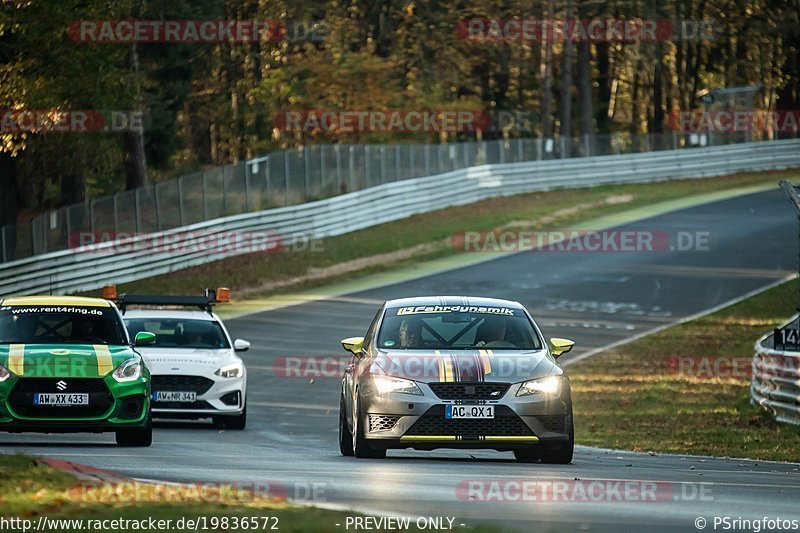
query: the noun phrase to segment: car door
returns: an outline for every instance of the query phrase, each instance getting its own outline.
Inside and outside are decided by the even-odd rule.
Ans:
[[[384,307],[382,305],[372,320],[365,336],[364,345],[364,352],[359,356],[351,354],[349,362],[345,369],[343,380],[343,391],[347,420],[352,422],[353,404],[359,377],[363,372],[363,365],[365,360],[369,359],[371,350],[370,347],[374,338],[379,323],[384,311]]]

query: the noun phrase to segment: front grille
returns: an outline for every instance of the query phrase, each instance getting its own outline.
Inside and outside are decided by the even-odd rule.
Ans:
[[[97,417],[102,415],[110,409],[114,401],[113,397],[102,379],[94,378],[20,378],[9,395],[9,403],[12,409],[21,416],[33,418],[70,418]],[[80,393],[89,395],[89,405],[83,406],[46,406],[34,405],[34,397],[35,393]]]
[[[503,396],[510,387],[509,383],[466,382],[465,382],[437,382],[428,384],[432,390],[439,398],[449,400],[497,400],[503,397]]]
[[[205,394],[214,384],[213,380],[200,376],[162,375],[151,375],[152,386],[152,390],[157,392],[166,391],[194,392],[198,395]]]
[[[159,410],[160,409],[169,409],[176,410],[174,409],[197,410],[205,410],[214,409],[207,401],[196,401],[194,402],[152,402],[153,409]]]
[[[484,436],[532,436],[533,432],[509,407],[500,405],[495,407],[495,419],[448,419],[444,418],[445,410],[445,405],[433,406],[423,415],[417,421],[408,431],[405,435],[422,435],[475,437]]]
[[[541,415],[536,417],[540,425],[547,431],[560,433],[564,432],[565,425],[565,421],[566,417],[563,415]]]
[[[395,415],[387,415],[369,414],[369,432],[380,431],[387,431],[393,429],[402,416]]]

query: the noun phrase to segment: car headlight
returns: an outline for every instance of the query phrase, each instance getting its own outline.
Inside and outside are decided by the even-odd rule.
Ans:
[[[414,381],[381,375],[374,375],[373,378],[376,388],[379,394],[387,394],[393,392],[417,395],[423,395],[422,392]]]
[[[112,375],[115,380],[119,382],[130,382],[139,379],[141,375],[142,364],[140,359],[136,358],[131,358],[120,364],[114,371]]]
[[[2,365],[0,365],[0,382],[3,382],[13,375],[11,372]]]
[[[552,396],[557,396],[560,394],[561,382],[561,376],[551,376],[543,378],[528,381],[523,383],[516,395],[518,396],[522,396],[534,394],[542,394]]]
[[[243,376],[244,372],[244,367],[242,363],[237,362],[223,367],[217,370],[215,374],[223,378],[238,378]]]

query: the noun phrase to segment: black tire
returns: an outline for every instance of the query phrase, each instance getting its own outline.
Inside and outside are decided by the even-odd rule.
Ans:
[[[347,422],[343,395],[340,399],[339,418],[339,445],[340,453],[344,456],[353,456],[354,454],[353,438]]]
[[[148,414],[147,422],[145,426],[140,428],[117,430],[116,433],[116,441],[117,445],[125,447],[149,447],[152,443],[152,415]]]
[[[221,415],[212,417],[212,419],[214,426],[221,429],[244,430],[246,426],[247,412],[246,402],[245,405],[240,415],[231,416]]]
[[[543,448],[541,452],[541,458],[543,463],[550,464],[569,464],[572,462],[574,449],[574,426],[572,412],[568,417],[568,433],[569,437],[567,442],[562,446],[555,448]]]
[[[360,402],[357,397],[353,405],[356,407],[353,418],[354,425],[353,448],[354,455],[359,458],[381,459],[386,457],[386,449],[376,449],[371,447],[369,443],[365,438],[363,429],[365,420],[361,413]]]

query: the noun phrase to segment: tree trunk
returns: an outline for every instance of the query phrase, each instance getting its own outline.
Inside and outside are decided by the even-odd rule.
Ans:
[[[147,185],[146,159],[144,145],[144,132],[140,130],[134,131],[126,131],[123,135],[123,141],[125,157],[126,190],[133,190]],[[128,56],[128,66],[133,72],[137,83],[136,96],[136,107],[141,107],[141,97],[139,96],[138,81],[138,73],[139,69],[136,45],[132,43]]]
[[[542,135],[545,140],[552,139],[553,135],[552,104],[552,35],[545,35],[542,42],[543,56],[543,61],[541,69],[541,75],[542,79],[541,83],[542,91],[541,109],[542,115]],[[547,13],[544,18],[552,17],[554,10],[554,0],[548,0]]]
[[[580,107],[580,126],[584,144],[589,143],[593,132],[593,103],[591,77],[592,77],[591,66],[591,44],[589,40],[581,40],[578,45],[578,83]]]
[[[17,202],[17,185],[16,158],[12,157],[10,152],[0,151],[0,233],[0,262],[14,260],[16,244]]]
[[[560,131],[565,152],[561,157],[569,157],[570,153],[570,145],[572,134],[571,130],[572,114],[572,50],[573,44],[570,38],[566,38],[564,44],[564,61],[562,77],[561,106],[561,120]],[[567,24],[568,26],[573,18],[573,7],[572,0],[567,0],[566,13]]]

